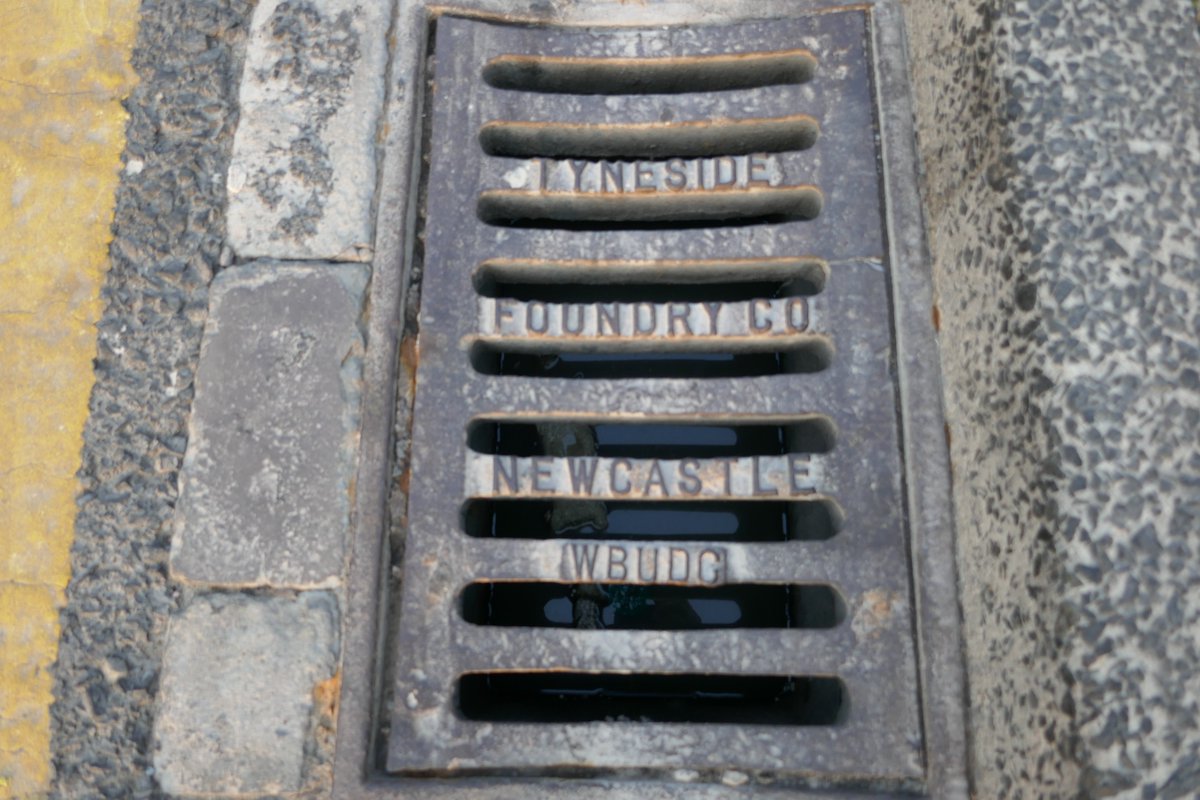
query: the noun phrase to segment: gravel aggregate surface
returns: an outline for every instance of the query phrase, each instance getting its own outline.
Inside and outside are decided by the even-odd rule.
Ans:
[[[64,798],[139,798],[157,795],[149,748],[167,617],[179,599],[166,576],[178,471],[185,448],[193,379],[207,306],[207,287],[220,261],[224,230],[225,178],[234,128],[241,56],[251,3],[226,0],[149,0],[140,6],[141,26],[132,61],[141,81],[126,103],[130,114],[123,179],[117,194],[110,270],[102,290],[106,309],[100,323],[95,382],[84,439],[73,562],[56,670],[52,727],[56,796]]]

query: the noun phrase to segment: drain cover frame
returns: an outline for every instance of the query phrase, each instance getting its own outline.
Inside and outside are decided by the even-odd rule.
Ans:
[[[920,694],[918,730],[925,728],[925,760],[892,772],[891,790],[913,790],[923,785],[934,797],[959,785],[963,776],[961,698],[955,687],[961,685],[954,603],[948,508],[935,353],[927,313],[913,312],[919,303],[897,303],[895,332],[901,398],[907,413],[902,414],[908,518],[913,543],[916,610],[921,688],[929,686],[932,677],[951,691]],[[880,180],[885,183],[890,291],[911,298],[928,297],[928,275],[924,272],[919,213],[912,182],[912,149],[897,28],[898,14],[888,3],[798,10],[791,4],[767,4],[755,8],[753,14],[813,21],[813,15],[860,14],[870,22],[862,31],[869,36],[876,95],[898,99],[880,109],[879,125],[884,156]],[[385,449],[364,436],[364,459],[360,477],[359,520],[352,571],[362,581],[352,584],[345,678],[369,676],[377,681],[381,656],[373,634],[382,620],[378,601],[364,589],[376,585],[381,565],[377,552],[383,525],[381,466],[388,461]],[[372,707],[388,689],[378,683],[364,685],[360,682],[344,687],[336,772],[338,792],[378,792],[380,796],[403,796],[407,790],[455,795],[469,791],[469,781],[389,777],[377,766],[367,771],[374,778],[361,784],[363,762],[380,764],[366,754],[382,749],[382,738],[346,728],[366,726],[362,719],[372,717]],[[402,177],[411,173],[410,159],[389,154],[393,185],[385,188],[385,209],[389,191],[396,206],[410,209],[401,218],[413,219],[413,194]],[[496,792],[504,787],[562,791],[566,785],[586,796],[584,787],[550,778],[490,778],[489,783]],[[823,773],[801,765],[792,775],[784,768],[779,785],[798,792],[827,778],[838,784],[837,769]],[[631,12],[629,24],[696,22],[681,18],[676,8],[665,7]],[[389,256],[398,264],[408,247],[391,216],[392,231],[382,235],[381,258]],[[389,288],[399,297],[399,274],[387,275],[381,267],[372,298],[386,299]],[[655,774],[669,779],[659,787],[693,796],[712,787],[708,784],[680,785],[669,783],[671,770],[664,764]],[[583,24],[613,23],[613,16],[591,8],[574,21]],[[375,351],[375,376],[389,376],[385,344]],[[389,418],[379,390],[377,408],[369,409],[364,422]],[[762,393],[767,409],[783,417],[790,408]],[[424,18],[427,9],[409,3],[411,18]],[[575,411],[597,413],[597,406],[576,402]],[[422,331],[422,361],[428,357],[427,328]],[[412,75],[422,76],[420,59],[412,58]],[[736,12],[718,20],[709,12],[708,22],[731,22]],[[813,299],[813,307],[834,295],[828,292]],[[406,118],[403,101],[399,113],[393,110],[393,120]],[[407,106],[408,119],[416,119],[416,104]],[[830,318],[835,310],[826,302],[823,313]],[[372,352],[368,352],[368,381],[372,374]],[[406,144],[408,134],[400,133],[396,143]],[[403,694],[395,698],[397,707],[403,706]],[[776,46],[760,46],[755,50],[770,50]],[[751,771],[768,767],[750,764]],[[467,420],[460,420],[459,437]],[[403,75],[403,62],[395,68]],[[480,473],[485,484],[490,476]],[[519,772],[521,765],[508,765]],[[916,699],[917,686],[910,687]],[[360,650],[355,643],[369,645]]]

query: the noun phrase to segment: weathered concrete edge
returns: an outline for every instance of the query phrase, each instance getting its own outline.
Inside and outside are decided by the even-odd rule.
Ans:
[[[394,225],[375,222],[373,272],[366,304],[366,350],[362,364],[361,436],[342,618],[342,680],[334,757],[332,797],[359,798],[378,758],[375,747],[381,698],[387,577],[389,569],[387,534],[392,454],[391,434],[398,403],[398,361],[410,272],[408,243],[416,231],[421,162],[416,153],[422,134],[411,121],[419,119],[424,90],[421,66],[424,57],[427,26],[422,14],[408,19],[416,25],[403,25],[398,0],[391,0],[384,107],[379,119],[380,138],[373,211],[377,218],[387,212]]]
[[[967,798],[969,790],[965,671],[954,544],[955,540],[948,446],[943,435],[944,420],[940,358],[932,325],[933,279],[918,179],[918,164],[904,20],[897,0],[880,0],[875,9],[875,62],[886,213],[896,339],[895,345],[900,393],[902,433],[914,588],[927,770],[933,790],[938,798]]]

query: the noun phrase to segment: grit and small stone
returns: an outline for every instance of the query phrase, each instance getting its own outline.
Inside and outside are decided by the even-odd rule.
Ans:
[[[52,743],[57,797],[139,798],[157,794],[151,742],[168,616],[180,600],[166,573],[180,468],[184,452],[200,341],[207,313],[207,288],[218,266],[224,236],[225,178],[236,120],[236,92],[250,3],[209,0],[143,2],[133,64],[141,79],[130,97],[124,172],[117,194],[108,276],[105,280],[90,415],[85,429],[72,565],[55,674]]]

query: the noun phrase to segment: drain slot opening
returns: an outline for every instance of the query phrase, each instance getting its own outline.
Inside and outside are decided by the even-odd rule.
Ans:
[[[789,453],[826,453],[834,448],[835,430],[829,417],[815,415],[773,424],[594,423],[570,420],[529,422],[477,419],[470,424],[467,436],[468,446],[480,453],[523,457],[542,455],[613,458],[617,457],[670,459],[740,457],[785,455]]]
[[[805,114],[784,117],[747,119],[717,119],[709,121],[631,124],[586,124],[498,121],[488,122],[480,129],[479,142],[485,153],[496,156],[522,158],[531,157],[611,159],[721,157],[806,150],[814,145],[820,132],[816,120]]]
[[[596,303],[664,303],[741,302],[772,298],[813,295],[821,290],[810,281],[799,278],[793,281],[749,281],[722,283],[607,283],[530,282],[524,283],[491,281],[482,293],[486,296],[526,302],[573,304]]]
[[[476,212],[483,222],[494,225],[521,227],[544,227],[587,230],[652,229],[667,227],[705,227],[725,225],[774,224],[816,218],[821,211],[823,200],[820,190],[812,186],[794,186],[783,188],[754,188],[730,190],[689,191],[672,194],[541,192],[489,190],[480,194]]]
[[[844,606],[833,589],[824,585],[737,584],[711,588],[647,585],[607,584],[598,589],[604,594],[600,622],[604,629],[627,630],[694,630],[715,628],[808,629],[831,629],[844,619]],[[535,582],[478,583],[469,585],[460,597],[463,620],[477,625],[549,628],[574,628],[573,595],[577,587],[570,584]]]
[[[656,287],[671,286],[673,291],[688,292],[709,284],[720,284],[719,291],[739,296],[748,290],[741,286],[775,287],[774,291],[790,295],[809,296],[818,294],[825,288],[829,268],[818,258],[765,258],[634,261],[630,260],[585,260],[493,259],[481,263],[473,275],[476,292],[487,297],[511,297],[522,300],[550,300],[540,292],[580,292],[579,301],[604,301],[612,291],[612,300],[620,299],[618,292],[629,291],[631,300],[648,299],[635,294],[640,287],[653,292]],[[777,296],[769,293],[752,295],[756,297]],[[589,289],[597,295],[583,294]],[[709,299],[727,299],[723,295]]]
[[[816,56],[806,50],[778,51],[656,58],[554,57],[510,54],[493,58],[483,67],[483,78],[492,88],[547,93],[594,94],[671,94],[749,89],[768,86],[802,84],[812,79],[817,66]]]
[[[794,343],[789,349],[781,349],[779,343],[765,341],[731,342],[727,339],[711,342],[696,342],[690,350],[670,352],[638,352],[611,346],[600,352],[567,352],[560,342],[476,341],[470,352],[472,366],[480,374],[573,379],[702,378],[750,377],[783,374],[807,374],[820,372],[830,365],[833,352],[827,340],[818,338]],[[717,352],[706,352],[699,348],[707,345],[715,348]],[[742,351],[730,351],[735,344],[743,346]]]
[[[836,677],[725,676],[692,674],[525,673],[474,673],[461,676],[458,685],[459,711],[465,718],[478,721],[552,723],[615,721],[708,724],[732,723],[770,725],[830,725],[838,723],[848,705],[845,687]]]
[[[650,540],[736,542],[822,541],[832,538],[842,526],[845,514],[831,498],[818,498],[804,501],[718,501],[690,502],[632,501],[488,499],[472,499],[463,506],[462,523],[464,533],[475,538],[490,538],[542,540],[569,537],[601,536],[607,540]],[[565,529],[555,529],[556,511],[561,518],[575,520],[588,518],[590,512],[596,520],[603,520],[604,528],[590,522]]]

